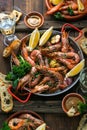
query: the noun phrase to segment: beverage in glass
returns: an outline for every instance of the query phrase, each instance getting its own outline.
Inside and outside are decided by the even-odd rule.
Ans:
[[[0,16],[0,29],[2,33],[4,36],[4,44],[7,46],[14,40],[17,38],[14,34],[15,32],[15,19],[16,21],[15,16],[11,16],[10,13],[5,13],[7,12],[3,13],[5,12],[1,13],[0,14],[1,18]]]

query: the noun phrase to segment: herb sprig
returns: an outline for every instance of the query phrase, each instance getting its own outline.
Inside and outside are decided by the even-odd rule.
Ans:
[[[8,122],[4,122],[2,128],[0,128],[0,130],[11,130],[7,123]]]
[[[87,96],[84,96],[84,98],[86,102],[86,103],[80,102],[78,104],[78,110],[81,114],[87,112],[87,100]]]
[[[31,70],[31,66],[28,62],[24,60],[22,56],[17,57],[19,58],[20,64],[19,66],[15,65],[13,65],[12,70],[7,74],[6,79],[7,80],[13,81],[12,82],[13,89],[14,87],[15,89],[18,83],[20,78],[21,78],[25,75]]]

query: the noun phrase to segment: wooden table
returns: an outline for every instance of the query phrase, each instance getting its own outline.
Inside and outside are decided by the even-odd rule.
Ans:
[[[8,117],[14,112],[22,110],[26,110],[26,109],[34,111],[40,114],[49,126],[54,130],[76,130],[79,122],[81,118],[81,116],[71,118],[67,117],[65,113],[63,111],[61,107],[61,101],[64,96],[68,93],[73,92],[75,92],[77,85],[78,87],[78,82],[74,87],[67,92],[63,94],[57,96],[51,97],[47,97],[45,98],[33,95],[31,97],[30,101],[24,104],[17,102],[19,101],[14,100],[14,107],[12,111],[9,113],[7,114],[3,113],[0,109],[0,127],[1,127],[4,120]],[[24,15],[31,11],[38,11],[44,15],[46,11],[45,3],[44,0],[0,0],[0,12],[6,10],[10,11],[13,10],[14,6],[16,6],[20,8],[23,13],[23,16],[16,26],[16,34],[18,37],[20,39],[32,31],[32,30],[26,27],[23,21]],[[0,36],[0,72],[1,72],[5,74],[10,70],[10,58],[4,59],[2,56],[3,50],[5,47],[3,44],[3,37],[1,33]],[[45,16],[45,20],[44,25],[40,28],[42,29],[46,29],[50,27],[50,26],[54,26],[54,29],[59,30],[59,32],[62,26],[65,22],[63,21],[58,21],[54,20],[54,18],[50,16]],[[81,29],[87,26],[86,22],[87,24],[87,18],[84,18],[84,19],[74,22],[70,22],[79,28]],[[77,32],[71,29],[71,33],[74,37],[77,36]]]

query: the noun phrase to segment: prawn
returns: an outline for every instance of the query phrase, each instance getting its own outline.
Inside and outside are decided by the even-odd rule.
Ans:
[[[31,58],[34,62],[38,57],[39,63],[40,65],[44,65],[44,63],[40,50],[33,50],[30,55]]]
[[[69,33],[65,32],[65,29],[62,33],[61,39],[62,43],[62,47],[61,51],[64,52],[68,52],[69,44],[68,38],[68,34]]]
[[[44,84],[52,79],[49,77],[44,77],[43,79],[39,84],[39,85]]]
[[[66,52],[68,53],[60,52],[54,52],[50,54],[47,55],[50,57],[61,59],[59,58],[64,59],[66,59],[72,63],[75,64],[79,62],[80,60],[80,56],[75,52]]]
[[[59,11],[59,10],[64,4],[64,2],[62,2],[52,8],[46,12],[46,15],[50,15],[58,11]]]
[[[35,87],[33,86],[37,85],[41,78],[41,75],[38,76],[38,77],[33,80],[35,81],[31,81],[29,84],[30,87]]]
[[[67,10],[69,7],[74,10],[77,10],[78,8],[77,2],[76,4],[74,1],[66,1],[66,4],[59,9],[59,11]]]
[[[64,66],[60,66],[58,67],[52,68],[45,66],[43,66],[44,68],[52,71],[57,71],[55,72],[60,71],[66,70],[65,69],[65,67]]]
[[[19,118],[24,119],[29,119],[29,125],[32,121],[33,123],[36,127],[37,127],[44,123],[45,122],[35,117],[30,114],[21,114],[19,117]]]
[[[12,56],[12,59],[15,64],[15,65],[19,66],[20,64],[20,62],[17,57],[15,53],[13,51],[11,52]]]
[[[31,78],[32,77],[28,74],[26,75],[20,79],[17,86],[17,90],[18,90],[22,87],[24,86],[22,85],[26,85],[28,82],[29,84],[29,82]]]
[[[22,119],[16,118],[14,118],[10,120],[8,124],[9,127],[13,130],[17,130],[22,126],[24,126],[22,125],[26,122]]]
[[[59,51],[61,48],[61,44],[54,44],[56,45],[52,45],[43,49],[41,49],[41,53],[44,54],[49,53],[55,51]]]
[[[49,89],[49,86],[47,85],[42,85],[44,84],[40,85],[37,85],[32,89],[29,90],[33,93],[41,93]]]
[[[73,64],[69,61],[68,60],[68,59],[57,58],[59,59],[57,60],[64,64],[70,69],[71,69],[77,64]]]
[[[54,79],[60,82],[62,82],[64,78],[60,72],[56,72],[48,69],[47,67],[43,66],[41,66],[37,67],[39,66],[35,67],[42,73],[46,76],[51,76],[49,77],[56,78]]]
[[[33,66],[35,66],[35,62],[29,57],[28,53],[25,42],[23,40],[22,45],[22,51],[21,51],[23,56],[25,60]]]

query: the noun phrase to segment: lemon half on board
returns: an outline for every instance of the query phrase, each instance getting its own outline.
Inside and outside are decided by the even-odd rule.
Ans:
[[[85,65],[85,59],[82,60],[72,69],[66,74],[66,78],[75,76],[76,75],[82,70]]]
[[[50,0],[50,2],[54,5],[56,5],[64,1],[65,0]]]
[[[53,26],[50,27],[50,28],[43,33],[41,37],[39,42],[39,46],[43,46],[49,39],[52,34],[53,30]]]
[[[40,37],[40,33],[38,29],[36,28],[31,34],[29,42],[29,46],[26,48],[30,51],[31,51],[36,47],[39,42]]]
[[[46,124],[44,123],[37,128],[34,130],[46,130]]]

